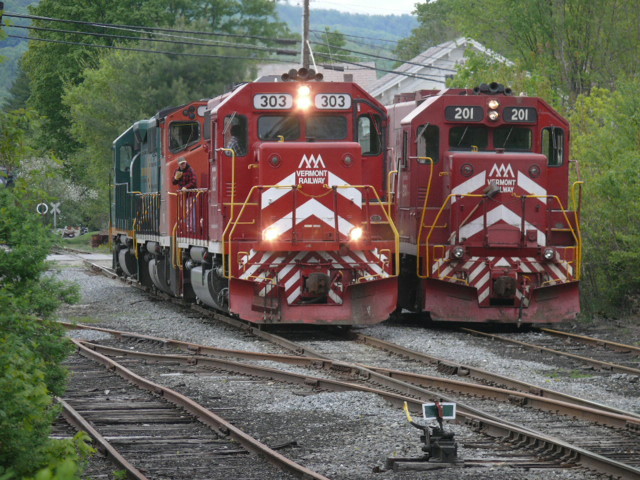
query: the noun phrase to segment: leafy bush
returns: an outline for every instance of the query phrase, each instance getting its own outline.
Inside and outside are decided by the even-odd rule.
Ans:
[[[49,267],[46,258],[53,241],[52,235],[29,206],[27,190],[0,188],[0,313],[0,414],[0,478],[5,479],[35,475],[39,479],[78,479],[80,452],[86,452],[87,447],[83,436],[74,442],[49,439],[52,424],[59,411],[53,405],[53,395],[63,394],[68,371],[61,365],[72,349],[72,343],[65,337],[63,328],[52,319],[54,312],[62,302],[73,302],[78,296],[77,287],[67,285],[46,273]]]

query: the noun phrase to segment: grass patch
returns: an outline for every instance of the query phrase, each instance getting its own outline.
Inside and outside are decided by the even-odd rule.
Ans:
[[[63,247],[69,247],[89,253],[110,253],[110,251],[108,243],[95,248],[92,247],[92,236],[100,233],[100,231],[95,231],[71,238],[60,238],[60,245]]]
[[[587,373],[581,370],[574,369],[570,371],[566,370],[558,370],[551,372],[545,372],[544,375],[551,379],[555,380],[563,378],[580,379],[585,378],[589,378],[593,377],[593,374]]]

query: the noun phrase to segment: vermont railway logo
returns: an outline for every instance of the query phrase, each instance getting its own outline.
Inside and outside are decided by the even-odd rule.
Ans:
[[[310,156],[303,155],[296,172],[297,184],[323,184],[327,183],[328,170],[326,170],[326,166],[320,154],[316,158],[315,154]]]
[[[511,164],[494,164],[489,173],[488,183],[492,183],[499,187],[501,192],[512,193],[516,184],[516,179]]]

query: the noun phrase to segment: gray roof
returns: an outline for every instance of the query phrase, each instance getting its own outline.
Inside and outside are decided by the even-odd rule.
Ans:
[[[514,63],[470,38],[462,37],[430,48],[415,57],[394,70],[399,73],[388,73],[375,82],[369,87],[369,91],[373,96],[386,102],[393,98],[395,94],[426,89],[440,89],[445,87],[446,77],[456,75],[457,67],[465,62],[465,53],[467,49],[472,48],[487,55],[501,62],[512,65]]]

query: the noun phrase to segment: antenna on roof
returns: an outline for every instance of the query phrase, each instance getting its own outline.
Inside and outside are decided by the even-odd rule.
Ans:
[[[316,64],[313,54],[311,46],[308,40],[307,41],[307,46],[309,53],[310,56],[313,63],[314,70],[316,71],[318,70]]]

